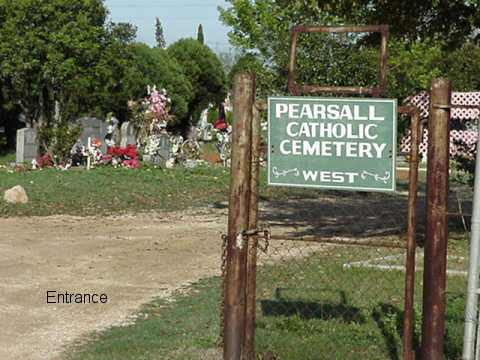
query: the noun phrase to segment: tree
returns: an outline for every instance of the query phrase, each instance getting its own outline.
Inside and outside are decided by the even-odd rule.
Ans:
[[[60,104],[61,121],[68,121],[81,115],[94,115],[101,116],[112,111],[120,118],[125,118],[127,111],[127,104],[130,94],[125,85],[124,79],[133,66],[134,56],[132,46],[136,37],[136,27],[128,23],[117,23],[105,22],[107,13],[102,0],[44,0],[0,0],[0,17],[3,21],[3,25],[0,29],[0,59],[3,65],[0,69],[0,79],[4,85],[4,106],[18,105],[30,124],[36,125],[40,123],[51,124],[55,122],[54,115],[55,104]]]
[[[201,111],[210,103],[218,103],[224,100],[226,96],[226,79],[222,64],[216,55],[206,46],[194,39],[182,39],[169,46],[168,50],[168,54],[175,59],[183,68],[186,76],[192,86],[193,92],[193,96],[188,107],[188,117],[184,118],[183,125],[187,126],[191,118],[194,123],[198,120]]]
[[[48,123],[53,121],[56,103],[60,104],[61,116],[68,119],[70,108],[89,108],[92,104],[87,101],[93,97],[81,98],[82,93],[97,76],[95,70],[109,41],[109,33],[105,26],[107,12],[102,0],[0,0],[0,19],[2,23],[0,30],[0,79],[4,85],[6,101],[20,106],[28,122],[35,124],[39,122]]]
[[[353,23],[375,24],[382,23],[389,24],[391,32],[394,38],[410,42],[415,42],[419,40],[442,40],[447,47],[459,48],[466,40],[473,39],[478,43],[480,39],[478,29],[480,25],[480,2],[473,0],[422,0],[418,1],[398,0],[376,0],[364,1],[348,0],[334,1],[323,1],[321,6],[323,11],[328,11],[339,16],[345,21],[349,20]]]
[[[201,23],[198,27],[197,35],[197,39],[203,46],[204,42],[204,38],[203,27]]]
[[[156,29],[155,36],[158,49],[159,48],[164,49],[166,46],[166,42],[164,36],[164,32],[163,27],[159,18],[157,16],[156,21]]]
[[[156,48],[152,48],[145,44],[136,44],[133,46],[134,58],[134,62],[125,79],[125,85],[128,90],[128,95],[130,99],[138,99],[145,96],[147,85],[155,85],[159,88],[165,88],[169,96],[172,100],[172,112],[176,119],[175,124],[180,125],[185,118],[188,118],[189,104],[193,97],[193,88],[188,78],[184,73],[183,67],[172,57],[168,54],[167,50]]]
[[[474,48],[479,39],[479,3],[474,1],[428,1],[382,0],[360,1],[353,0],[309,1],[264,0],[255,2],[244,0],[239,1],[227,0],[230,5],[227,9],[220,9],[222,21],[233,29],[229,34],[231,43],[241,49],[242,53],[254,55],[266,70],[274,75],[274,81],[268,82],[273,87],[265,92],[286,92],[290,47],[289,38],[292,27],[299,24],[338,25],[348,23],[367,24],[390,23],[392,38],[390,44],[390,96],[402,98],[417,90],[430,87],[426,84],[433,76],[449,74],[452,78],[463,76],[463,87],[473,90],[475,73],[454,74],[447,70],[454,60],[448,55],[451,49],[460,48],[466,43],[471,43]],[[338,35],[320,34],[301,34],[299,38],[297,64],[299,81],[328,85],[375,85],[378,75],[378,37],[365,34]],[[462,60],[466,69],[473,69],[474,57]],[[466,78],[471,80],[469,85],[465,83]],[[445,59],[451,62],[447,66]]]

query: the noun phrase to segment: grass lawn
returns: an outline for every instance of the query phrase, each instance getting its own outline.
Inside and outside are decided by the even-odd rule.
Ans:
[[[326,246],[315,250],[309,256],[263,265],[258,272],[257,311],[257,354],[271,352],[283,359],[401,359],[402,353],[401,335],[403,311],[404,272],[398,271],[384,271],[368,268],[344,268],[345,262],[391,254],[391,250],[338,246]],[[218,359],[219,306],[220,278],[209,278],[194,285],[186,292],[177,293],[173,301],[155,301],[142,310],[142,319],[130,326],[113,328],[103,333],[93,335],[87,342],[69,350],[67,358],[76,360],[151,359]],[[463,323],[465,277],[448,277],[448,304],[446,350],[447,359],[457,359],[461,354]],[[417,323],[416,328],[416,340],[419,344],[421,308],[421,294],[417,291],[416,298]],[[464,246],[453,242],[450,251],[454,255],[457,250],[463,252]],[[417,289],[421,289],[422,272],[417,274]]]
[[[15,172],[4,166],[14,162],[14,154],[0,156],[0,195],[7,189],[17,185],[23,186],[29,197],[29,203],[24,205],[10,205],[0,199],[0,217],[17,216],[78,215],[105,215],[146,211],[163,211],[182,210],[190,207],[205,206],[227,201],[230,181],[230,170],[220,166],[201,167],[190,169],[178,167],[171,170],[164,170],[144,165],[140,170],[134,170],[122,168],[102,167],[89,171],[79,168],[63,171],[52,169],[36,171]],[[293,198],[317,198],[322,191],[311,189],[272,187],[266,187],[266,173],[264,170],[261,185],[262,201]],[[399,191],[407,191],[406,182],[400,182]]]
[[[222,167],[199,167],[194,169],[178,168],[167,170],[144,166],[140,170],[106,167],[99,168],[89,171],[80,168],[67,171],[61,171],[54,169],[46,169],[38,171],[13,172],[7,168],[0,168],[0,195],[7,189],[17,185],[23,186],[29,197],[29,203],[24,205],[10,205],[0,199],[0,216],[39,216],[63,214],[72,215],[103,215],[154,210],[159,211],[181,210],[191,207],[207,205],[227,201],[230,179],[230,170]],[[283,197],[287,191],[277,188],[264,188],[265,199]],[[315,196],[319,191],[298,189],[288,191],[289,196]],[[0,165],[10,164],[12,155],[0,157]]]

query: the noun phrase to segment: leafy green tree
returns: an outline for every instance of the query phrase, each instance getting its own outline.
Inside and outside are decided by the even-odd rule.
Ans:
[[[65,90],[75,88],[72,84],[86,82],[85,77],[94,78],[92,71],[101,55],[104,48],[106,33],[104,26],[107,12],[101,0],[0,0],[0,17],[2,25],[0,29],[0,77],[6,88],[7,101],[14,102],[20,106],[28,121],[33,124],[37,120],[48,123],[54,118],[55,102],[60,103],[61,115],[66,116],[64,109],[68,108],[67,103],[71,102],[74,95]]]
[[[131,99],[138,99],[146,96],[146,89],[147,85],[155,85],[160,88],[165,88],[169,96],[172,100],[172,111],[179,124],[189,115],[189,104],[193,97],[193,87],[188,78],[184,73],[183,67],[163,49],[157,48],[152,48],[145,44],[133,44],[134,59],[133,65],[125,78],[125,85],[128,90],[128,97]]]
[[[158,49],[159,48],[164,49],[166,46],[166,42],[164,36],[164,32],[163,27],[159,18],[157,16],[156,21],[156,29],[155,36]]]
[[[183,125],[187,126],[190,119],[195,123],[198,119],[202,110],[210,103],[218,103],[224,100],[226,96],[226,79],[222,64],[213,51],[195,39],[182,39],[171,45],[168,49],[168,54],[178,62],[183,68],[186,76],[192,86],[193,91],[193,95],[192,99],[189,103],[187,117],[184,118]]]
[[[136,28],[129,23],[105,24],[103,41],[95,45],[102,49],[89,67],[78,67],[76,76],[70,81],[65,82],[62,86],[62,101],[61,106],[64,120],[83,115],[101,116],[113,111],[118,118],[125,119],[127,115],[127,104],[130,94],[124,79],[132,68],[134,61],[133,45],[136,35]]]
[[[205,42],[203,28],[203,27],[201,23],[198,27],[197,36],[197,40],[202,44],[206,43]]]
[[[480,26],[480,2],[473,0],[419,0],[415,1],[401,0],[371,0],[367,1],[349,0],[331,0],[319,2],[318,6],[324,11],[338,15],[346,22],[361,24],[376,24],[380,23],[389,24],[391,33],[394,38],[408,42],[414,42],[426,40],[442,41],[447,46],[457,48],[470,39],[475,39],[478,45],[480,38],[478,30]]]
[[[428,89],[432,78],[436,76],[450,76],[455,83],[461,83],[462,89],[473,90],[477,84],[475,72],[478,67],[478,58],[462,56],[460,61],[450,54],[453,49],[465,55],[464,44],[468,44],[470,51],[478,49],[479,3],[474,1],[418,1],[414,2],[402,0],[372,1],[343,0],[337,1],[264,0],[260,1],[238,0],[228,0],[229,7],[220,10],[222,21],[233,29],[229,34],[230,41],[244,53],[256,57],[264,70],[273,75],[273,81],[268,82],[272,87],[262,92],[286,92],[290,47],[289,37],[292,27],[299,24],[322,25],[389,23],[391,27],[390,58],[390,96],[403,98],[421,89]],[[300,34],[297,52],[298,81],[329,85],[375,85],[378,75],[378,35],[360,34]],[[453,73],[452,68],[461,70]]]

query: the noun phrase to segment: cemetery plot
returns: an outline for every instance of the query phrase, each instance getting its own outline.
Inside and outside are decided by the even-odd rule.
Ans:
[[[389,255],[376,258],[345,263],[343,266],[345,269],[356,268],[366,268],[384,271],[405,271],[405,254],[398,254],[396,255]],[[468,260],[466,256],[448,256],[447,261],[447,275],[467,276]],[[424,256],[423,252],[417,251],[416,266],[417,271],[422,271],[424,264]]]

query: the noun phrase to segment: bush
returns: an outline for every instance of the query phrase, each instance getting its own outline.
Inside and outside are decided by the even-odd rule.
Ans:
[[[81,126],[74,126],[66,122],[62,122],[56,126],[52,126],[44,125],[39,128],[39,133],[40,151],[42,155],[47,154],[57,164],[65,164],[71,155],[71,150],[81,135],[82,130]]]

